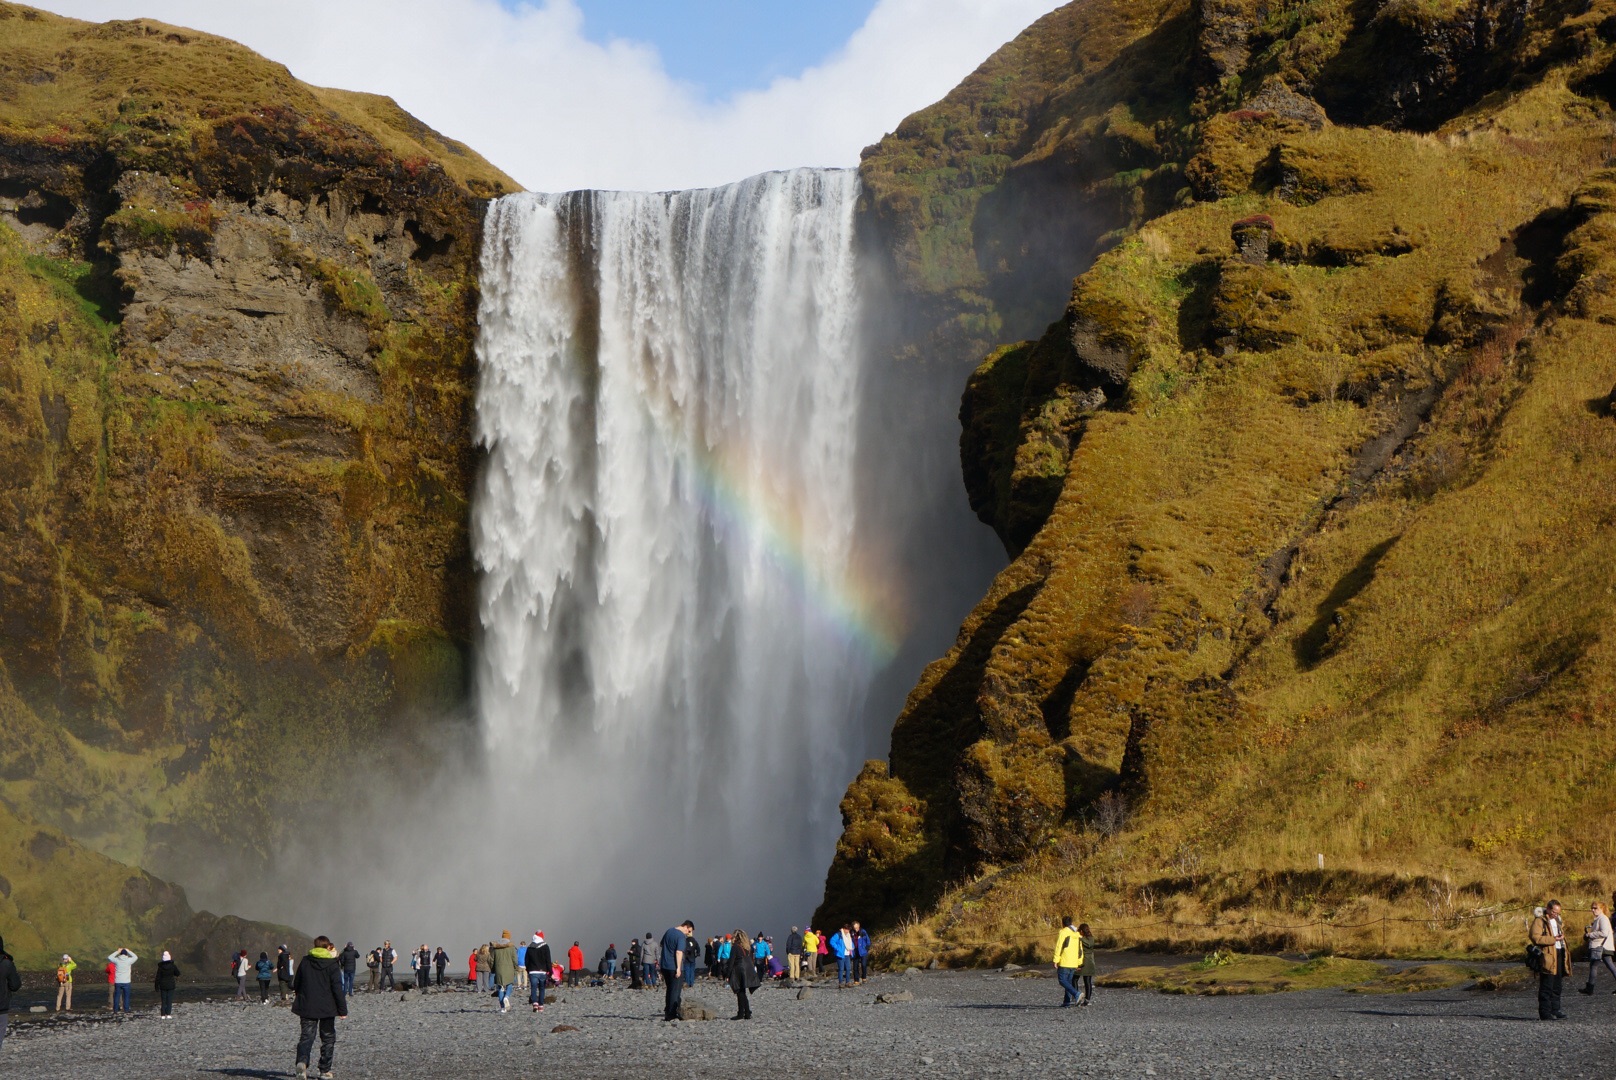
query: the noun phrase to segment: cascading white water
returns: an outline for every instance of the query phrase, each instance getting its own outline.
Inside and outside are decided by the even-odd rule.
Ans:
[[[646,899],[600,909],[614,875],[667,886],[665,917],[728,902],[722,916],[808,914],[834,844],[837,801],[867,743],[860,712],[872,675],[890,655],[894,634],[857,545],[861,384],[853,215],[859,180],[853,171],[800,170],[761,176],[720,189],[658,194],[587,192],[506,197],[490,209],[483,258],[477,437],[489,454],[473,522],[484,634],[476,691],[495,788],[560,797],[558,820],[536,833],[535,853],[567,868],[567,888],[545,890],[571,917],[602,923],[646,909]]]

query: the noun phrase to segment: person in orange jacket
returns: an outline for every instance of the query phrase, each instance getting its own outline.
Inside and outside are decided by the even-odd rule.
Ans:
[[[579,941],[575,941],[567,953],[568,970],[567,981],[569,987],[575,987],[583,976],[585,968],[585,958]]]

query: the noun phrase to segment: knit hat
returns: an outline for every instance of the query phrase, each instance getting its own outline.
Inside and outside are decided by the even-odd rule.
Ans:
[[[161,955],[161,960],[166,962],[171,960],[171,954],[167,951],[163,951]]]
[[[544,940],[544,936],[542,931],[536,930],[533,935],[533,942],[536,944],[542,944]]]
[[[502,940],[509,941],[512,939],[512,933],[507,929],[502,932]]]
[[[62,954],[62,962],[71,962],[71,957],[67,954]]]

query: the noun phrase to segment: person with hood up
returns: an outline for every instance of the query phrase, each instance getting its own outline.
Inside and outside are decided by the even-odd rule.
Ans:
[[[734,1020],[751,1020],[750,996],[761,984],[756,965],[740,958],[730,964],[729,983],[737,998],[737,1013]],[[753,952],[754,945],[742,930],[736,929],[731,939],[733,953],[743,958]]]
[[[69,954],[63,954],[56,970],[56,977],[58,989],[55,1010],[59,1012],[64,1011],[71,1012],[72,1000],[73,974],[77,966]]]
[[[1083,940],[1075,925],[1074,916],[1063,916],[1061,929],[1057,937],[1053,959],[1059,984],[1063,991],[1062,1009],[1082,999],[1076,982],[1084,962],[1084,949]]]
[[[490,956],[499,1008],[502,1014],[508,1012],[510,990],[515,981],[515,950],[510,931],[504,930],[499,943],[490,945]]]
[[[154,978],[154,986],[159,996],[160,1006],[160,1018],[167,1020],[172,1019],[173,998],[181,972],[168,951],[163,951]]]
[[[260,992],[261,1003],[268,1004],[268,997],[269,989],[274,973],[274,965],[268,956],[267,952],[261,952],[260,957],[255,965],[255,969]]]
[[[642,949],[638,938],[631,938],[627,958],[630,976],[630,989],[637,990],[644,988],[644,965],[642,959]]]
[[[0,1050],[2,1050],[8,1025],[11,995],[21,990],[21,978],[12,956],[5,951],[3,939],[0,939]]]
[[[246,982],[252,967],[247,951],[242,949],[232,961],[232,974],[237,980],[238,986],[236,999],[243,1002],[247,1001]]]
[[[338,957],[342,975],[344,997],[353,995],[357,964],[361,955],[352,941],[348,941]]]
[[[647,985],[653,988],[657,986],[659,970],[658,963],[658,946],[654,943],[652,933],[647,930],[642,947],[642,959],[644,967],[644,978]]]
[[[279,947],[276,959],[276,974],[280,1000],[285,1001],[287,997],[288,989],[293,987],[294,977],[292,954],[288,946],[284,944]]]
[[[527,974],[531,1009],[535,1013],[544,1011],[546,987],[553,962],[550,948],[541,931],[535,930],[531,943],[526,948],[524,961]]]
[[[113,1012],[118,1013],[120,1003],[125,1014],[130,1013],[130,992],[133,966],[139,958],[127,948],[121,948],[107,958],[115,966],[115,987]]]
[[[579,941],[575,940],[567,954],[567,984],[569,988],[576,987],[585,972],[585,958]]]
[[[442,987],[445,983],[445,974],[449,959],[448,955],[443,947],[438,946],[434,955],[434,963],[436,975],[435,985]]]
[[[319,1077],[331,1079],[336,1039],[336,1020],[347,1016],[346,996],[343,991],[341,966],[331,940],[323,935],[316,939],[309,953],[297,967],[293,985],[294,999],[291,1011],[300,1019],[300,1037],[297,1045],[296,1076],[301,1080],[308,1077],[311,1054],[316,1035],[320,1038]]]

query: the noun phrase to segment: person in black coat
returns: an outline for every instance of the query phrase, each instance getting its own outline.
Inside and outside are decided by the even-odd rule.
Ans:
[[[329,937],[319,936],[309,953],[297,967],[293,984],[294,998],[292,1012],[300,1018],[300,1036],[297,1048],[296,1073],[300,1080],[307,1077],[314,1040],[318,1033],[321,1045],[318,1071],[322,1077],[331,1077],[336,1039],[335,1020],[348,1016],[340,963]]]
[[[338,957],[341,967],[344,996],[351,995],[353,991],[357,965],[360,955],[353,942],[349,941]]]
[[[524,964],[527,974],[530,996],[530,1005],[534,1013],[543,1012],[547,984],[552,968],[553,961],[550,947],[543,937],[542,932],[536,931],[531,943],[527,945],[524,958]]]
[[[160,999],[160,1015],[162,1019],[172,1019],[173,997],[181,973],[168,951],[164,950],[155,975],[154,984]]]
[[[11,994],[21,991],[21,982],[20,975],[10,954],[4,951],[3,939],[0,939],[0,1049],[2,1049],[8,1024]]]
[[[286,999],[288,989],[293,985],[292,956],[289,947],[283,944],[278,950],[275,962],[278,990],[282,1002]]]
[[[430,949],[423,944],[419,949],[416,955],[417,980],[416,985],[417,990],[423,990],[431,984],[432,954]]]
[[[442,987],[445,983],[445,973],[449,960],[448,955],[443,947],[439,946],[433,958],[436,975],[436,985]]]
[[[732,958],[729,967],[729,983],[737,998],[737,1009],[736,1020],[751,1019],[750,996],[761,984],[755,965],[737,957],[744,957],[750,955],[752,943],[742,930],[737,929],[732,938]]]

